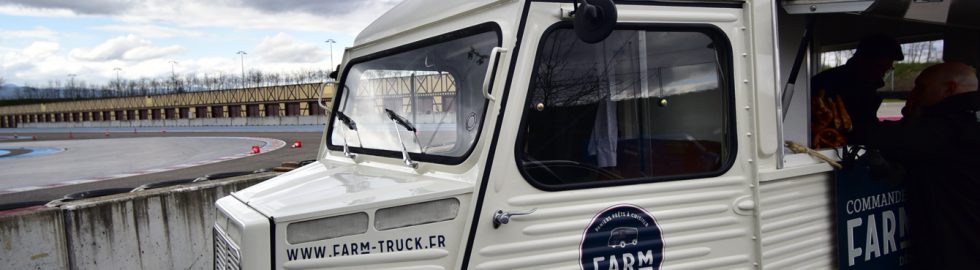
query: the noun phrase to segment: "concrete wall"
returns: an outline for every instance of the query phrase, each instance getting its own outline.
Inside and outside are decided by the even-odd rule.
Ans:
[[[0,267],[6,269],[65,269],[69,266],[64,225],[60,209],[55,208],[0,216]]]
[[[22,128],[109,128],[132,127],[177,127],[200,126],[267,126],[290,125],[320,125],[325,123],[328,119],[323,116],[283,116],[281,117],[251,117],[229,118],[207,118],[187,119],[165,120],[144,120],[122,121],[101,121],[67,122],[27,123],[18,124]]]
[[[58,207],[0,216],[0,265],[7,269],[212,269],[212,235],[211,230],[215,215],[214,200],[272,177],[277,173],[263,173],[210,182],[140,192],[115,195],[68,203]]]

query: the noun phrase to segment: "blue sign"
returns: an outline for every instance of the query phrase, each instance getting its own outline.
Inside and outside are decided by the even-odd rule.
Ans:
[[[587,270],[626,269],[649,270],[660,269],[663,259],[664,244],[661,230],[653,217],[645,210],[635,205],[623,204],[608,208],[600,212],[592,219],[583,235],[580,247],[580,268]]]
[[[904,187],[896,184],[872,179],[869,167],[859,159],[854,165],[836,172],[836,200],[838,269],[903,269],[908,263],[907,253],[909,236]]]

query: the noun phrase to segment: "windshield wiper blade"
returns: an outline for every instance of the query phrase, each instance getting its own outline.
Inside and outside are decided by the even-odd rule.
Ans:
[[[389,109],[385,109],[385,112],[390,120],[394,123],[403,127],[407,130],[412,132],[415,138],[416,143],[419,147],[421,153],[425,153],[421,145],[418,140],[417,130],[415,126],[411,124],[408,120],[400,116],[396,113]],[[413,168],[417,168],[418,164],[417,162],[412,161],[407,151],[407,149],[400,134],[396,127],[396,134],[400,143],[402,147],[402,153],[403,161],[406,166]]]
[[[358,137],[358,141],[360,142],[359,132],[357,131],[357,127],[355,122],[347,115],[340,111],[336,111],[335,114],[337,117],[344,125],[347,129],[355,131],[355,133]],[[350,152],[347,140],[345,134],[342,134],[343,142],[343,154],[347,157],[353,159],[356,155]]]
[[[389,109],[385,109],[387,116],[398,124],[406,128],[406,130],[410,131],[415,132],[416,130],[415,126],[412,124],[406,119],[402,117],[393,111]]]
[[[356,123],[348,116],[342,112],[337,110],[336,114],[339,120],[341,120],[344,125],[348,127],[348,129],[357,131],[357,128]]]

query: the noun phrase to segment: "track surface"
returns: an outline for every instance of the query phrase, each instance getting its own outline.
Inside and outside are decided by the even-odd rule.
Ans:
[[[31,150],[26,153],[9,155],[0,160],[0,166],[3,170],[0,174],[0,194],[20,191],[104,180],[171,170],[218,162],[248,156],[252,145],[270,150],[281,148],[285,143],[280,140],[244,137],[148,137],[146,138],[127,138],[22,142],[0,143],[0,149],[12,151]],[[37,166],[40,164],[51,164],[56,166]],[[42,152],[53,147],[55,151]],[[42,154],[34,155],[41,150]]]
[[[166,171],[65,186],[11,193],[0,194],[0,204],[27,201],[46,201],[60,198],[65,194],[89,190],[111,188],[131,188],[144,184],[177,179],[194,178],[213,173],[241,171],[250,171],[278,166],[283,162],[315,159],[322,132],[256,132],[251,130],[244,132],[137,132],[112,132],[108,138],[102,132],[94,133],[71,133],[54,130],[30,130],[36,132],[26,132],[19,130],[13,132],[9,129],[0,130],[0,144],[5,148],[20,145],[40,145],[61,143],[56,141],[69,140],[69,143],[79,143],[96,145],[114,141],[118,142],[120,138],[137,138],[141,140],[182,141],[195,139],[178,137],[248,137],[278,139],[286,142],[287,146],[274,151],[210,164]],[[7,180],[8,172],[23,170],[22,166],[9,167],[7,160],[0,160],[0,185],[9,186],[13,181],[44,184],[32,179],[21,179]],[[67,173],[57,164],[42,164],[33,164],[39,171],[54,171],[60,174]],[[98,165],[91,165],[83,170],[104,175],[111,174],[109,169],[101,170]],[[116,147],[105,151],[139,152],[145,149],[127,147]],[[225,145],[232,148],[226,151],[238,153],[250,151],[250,147],[238,148],[242,145]],[[298,139],[304,143],[303,148],[292,148],[288,146]],[[183,156],[189,157],[200,154],[192,150]],[[34,137],[36,140],[23,140],[22,137]],[[212,151],[207,148],[198,148],[198,151]],[[55,153],[47,157],[55,157],[63,153]],[[11,139],[15,133],[20,139]],[[196,139],[203,141],[217,139]],[[248,145],[258,144],[249,141]]]

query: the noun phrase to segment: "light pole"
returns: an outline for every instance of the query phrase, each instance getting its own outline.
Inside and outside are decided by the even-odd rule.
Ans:
[[[173,91],[177,91],[178,89],[176,80],[175,69],[175,65],[179,63],[175,60],[170,60],[169,63],[171,64],[172,72],[172,83]]]
[[[69,84],[69,90],[74,90],[74,79],[77,75],[78,74],[71,73],[67,75],[69,78],[70,79]],[[76,94],[76,98],[78,98],[77,93]]]
[[[119,67],[117,67],[113,69],[116,73],[116,77],[117,91],[121,91],[121,84],[120,73],[122,69]]]
[[[242,81],[242,89],[244,89],[245,88],[246,80],[244,68],[244,57],[248,54],[244,51],[241,51],[241,50],[236,53],[240,55],[241,61]]]
[[[330,68],[331,72],[335,67],[334,64],[333,51],[332,46],[335,42],[336,44],[335,40],[331,39],[329,39],[324,42],[330,44]]]

